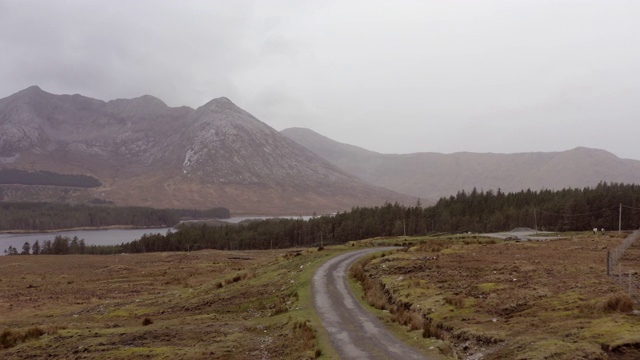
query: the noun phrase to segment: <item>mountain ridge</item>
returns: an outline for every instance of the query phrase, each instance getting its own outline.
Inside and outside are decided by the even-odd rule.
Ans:
[[[131,99],[99,100],[77,95],[53,95],[33,86],[0,100],[0,167],[21,170],[43,170],[61,173],[89,175],[99,179],[104,185],[97,189],[39,189],[6,185],[0,193],[0,200],[19,200],[22,195],[29,200],[53,200],[81,202],[94,198],[113,201],[121,205],[137,205],[157,207],[206,208],[225,205],[235,213],[291,214],[340,211],[356,206],[381,204],[387,201],[413,202],[415,198],[370,185],[336,168],[325,160],[297,144],[224,97],[216,98],[195,109],[187,107],[169,107],[160,99],[147,95]]]
[[[591,187],[595,186],[601,181],[635,183],[640,183],[640,161],[620,158],[604,150],[581,147],[559,152],[530,152],[509,154],[460,152],[448,154],[429,152],[424,152],[405,154],[383,154],[335,141],[309,129],[299,128],[290,128],[281,131],[284,135],[301,144],[341,169],[358,175],[363,181],[430,201],[434,201],[444,196],[454,195],[461,190],[469,191],[474,189],[511,191]]]

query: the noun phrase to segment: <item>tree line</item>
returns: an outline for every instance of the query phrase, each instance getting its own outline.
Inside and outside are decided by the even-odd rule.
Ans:
[[[142,227],[171,227],[176,225],[183,219],[230,218],[230,213],[227,208],[219,207],[206,210],[178,209],[156,209],[145,207],[125,207],[98,205],[55,203],[43,202],[0,202],[0,230],[19,230],[36,231],[90,227],[102,227],[116,225]]]
[[[37,239],[32,245],[28,242],[24,243],[20,251],[16,248],[12,246],[4,250],[4,255],[58,255],[81,254],[100,254],[98,255],[114,254],[122,252],[121,247],[117,246],[106,246],[86,245],[84,239],[79,239],[76,235],[72,238],[66,236],[56,235],[53,240],[43,240],[42,243]]]
[[[0,169],[0,184],[40,185],[86,188],[93,188],[102,186],[101,182],[96,178],[88,175],[68,174],[62,174],[46,171],[26,171],[11,169]]]
[[[178,231],[165,234],[147,235],[135,241],[121,245],[122,251],[131,253],[161,251],[185,251],[201,249],[219,249],[238,250],[320,246],[324,244],[341,244],[349,241],[384,236],[413,236],[444,232],[448,233],[465,232],[483,233],[505,231],[518,227],[527,227],[550,231],[583,231],[595,228],[617,229],[620,204],[624,204],[622,222],[623,229],[636,229],[640,224],[640,186],[632,184],[609,183],[603,182],[593,188],[510,192],[473,190],[469,192],[461,191],[454,196],[440,199],[434,206],[422,207],[419,201],[415,206],[404,206],[396,203],[373,207],[355,207],[351,211],[306,219],[275,219],[253,222],[247,224],[214,226],[201,224],[179,226]]]
[[[440,199],[437,204],[430,209],[428,217],[433,219],[434,231],[457,231],[492,232],[508,230],[522,226],[550,231],[580,231],[595,228],[617,229],[620,215],[622,229],[637,229],[640,224],[640,185],[602,182],[593,188],[531,191],[529,190],[505,194],[499,190],[486,192],[474,190],[470,193],[460,192],[455,196]]]

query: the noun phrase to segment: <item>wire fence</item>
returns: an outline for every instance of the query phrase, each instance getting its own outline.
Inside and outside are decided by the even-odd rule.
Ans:
[[[622,286],[628,289],[629,296],[635,301],[640,303],[640,278],[638,278],[638,274],[633,272],[629,269],[625,269],[623,268],[620,260],[628,249],[640,238],[640,230],[637,230],[632,233],[617,247],[607,252],[607,275],[611,277]]]

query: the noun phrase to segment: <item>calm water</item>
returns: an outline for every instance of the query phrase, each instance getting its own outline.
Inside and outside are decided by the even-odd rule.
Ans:
[[[4,254],[4,250],[11,246],[16,247],[20,253],[25,242],[29,242],[31,246],[38,239],[41,245],[44,240],[53,240],[56,235],[67,236],[71,238],[76,236],[80,239],[84,239],[87,245],[116,245],[138,239],[145,234],[164,234],[174,228],[157,228],[155,229],[119,229],[97,230],[88,230],[66,231],[46,233],[8,234],[0,234],[0,256]],[[223,221],[234,223],[249,219],[266,219],[271,218],[264,216],[249,216],[245,217],[233,217]],[[286,216],[282,218],[299,218],[299,216]],[[311,218],[311,216],[301,216],[305,220]]]
[[[228,219],[224,219],[223,221],[231,223],[238,223],[245,220],[263,220],[275,218],[288,219],[300,219],[307,220],[312,218],[314,216],[303,216],[297,215],[299,216],[280,216],[276,217],[270,216],[250,216],[232,217]]]
[[[10,234],[0,234],[0,254],[4,256],[4,250],[11,246],[15,247],[20,252],[24,243],[28,241],[32,245],[38,239],[41,245],[44,240],[53,240],[56,235],[67,236],[71,238],[76,236],[80,239],[84,239],[87,245],[116,245],[138,239],[145,234],[155,234],[157,233],[164,234],[172,228],[158,228],[156,229],[119,229],[97,230],[88,230],[66,231],[46,233]]]

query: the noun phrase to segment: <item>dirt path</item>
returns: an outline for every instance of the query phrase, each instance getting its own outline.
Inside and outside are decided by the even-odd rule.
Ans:
[[[373,252],[388,250],[395,248],[375,248],[355,251],[339,255],[331,259],[321,266],[316,272],[313,279],[312,290],[316,309],[335,349],[342,359],[425,359],[425,356],[419,353],[397,339],[387,331],[382,323],[372,314],[365,310],[348,289],[347,278],[347,271],[350,265],[359,258]]]

